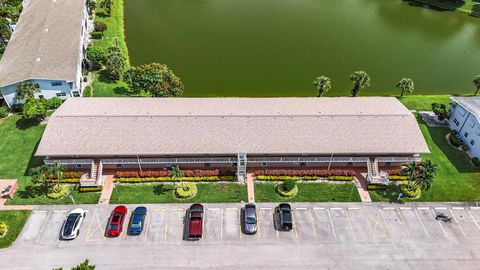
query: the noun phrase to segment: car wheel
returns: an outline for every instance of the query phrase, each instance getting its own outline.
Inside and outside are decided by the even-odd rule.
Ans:
[[[87,217],[86,216],[86,212],[83,213],[83,218]]]

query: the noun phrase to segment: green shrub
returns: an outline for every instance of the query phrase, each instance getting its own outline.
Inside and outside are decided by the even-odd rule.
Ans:
[[[256,178],[256,180],[267,181],[277,181],[294,180],[302,180],[302,177],[296,176],[280,176],[262,175],[257,175]],[[315,177],[315,179],[312,178],[311,180],[317,180],[318,178],[319,177]]]
[[[354,176],[329,176],[327,179],[331,181],[352,181],[354,180]]]
[[[92,39],[102,39],[103,35],[103,33],[101,32],[92,32],[91,35]]]
[[[102,191],[103,187],[104,186],[98,186],[94,187],[81,187],[80,186],[79,191],[83,193],[84,192],[95,192]]]
[[[480,160],[476,157],[475,157],[471,159],[472,164],[477,167],[480,167]]]
[[[4,107],[0,107],[0,118],[4,118],[8,116],[9,110],[8,112],[8,108]]]
[[[1,223],[0,221],[0,237],[2,237],[6,235],[8,228],[8,227],[6,223],[2,221]]]
[[[296,183],[295,180],[290,179],[283,181],[283,189],[288,192],[289,192],[295,188],[296,187]]]
[[[460,139],[456,133],[455,134],[452,132],[449,137],[449,140],[452,145],[456,147],[461,147],[459,146],[463,145],[463,143]]]
[[[388,185],[372,184],[368,184],[367,187],[368,190],[385,190],[389,188],[389,186]]]
[[[204,176],[200,177],[182,177],[175,179],[177,180],[172,180],[171,177],[156,177],[134,178],[116,178],[119,182],[124,183],[137,183],[160,182],[196,182],[203,181],[207,182],[230,181],[236,181],[238,177],[234,176]]]
[[[181,199],[185,199],[193,197],[197,194],[197,188],[196,184],[192,183],[182,183],[178,185],[177,186],[174,190],[174,194],[176,198]]]
[[[50,99],[44,99],[45,105],[45,107],[49,110],[57,109],[63,102],[63,100],[57,97],[54,97]]]
[[[66,179],[62,179],[58,182],[61,183],[75,184],[80,182],[80,178],[64,178]],[[57,180],[55,179],[47,179],[47,182],[52,183],[57,183]]]
[[[56,185],[52,187],[51,187],[48,192],[47,195],[48,198],[53,199],[55,200],[60,199],[68,195],[69,194],[69,190],[68,186],[64,185]]]
[[[412,198],[416,198],[420,196],[421,194],[421,189],[420,187],[410,188],[407,182],[405,182],[400,185],[400,189],[405,196]]]
[[[448,110],[446,105],[444,104],[436,103],[432,103],[432,110],[439,120],[443,120],[447,118],[448,118]]]
[[[94,46],[92,45],[87,48],[87,58],[91,63],[91,67],[89,67],[93,70],[97,70],[101,68],[102,63],[105,59],[106,55],[106,49],[102,47],[98,46]]]
[[[107,30],[107,26],[106,23],[99,21],[95,21],[94,24],[94,31],[96,32],[100,32],[102,33]]]
[[[295,185],[293,189],[289,190],[286,190],[284,182],[280,184],[276,185],[275,189],[278,194],[283,197],[292,197],[296,195],[298,191],[298,187]]]
[[[474,4],[472,7],[471,13],[470,15],[474,17],[480,17],[480,4]]]
[[[467,152],[469,149],[468,145],[464,144],[461,146],[461,147],[463,151]]]

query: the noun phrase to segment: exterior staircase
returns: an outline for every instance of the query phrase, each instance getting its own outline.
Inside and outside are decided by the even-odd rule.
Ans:
[[[101,161],[102,160],[93,160],[92,163],[90,172],[83,175],[82,176],[80,180],[80,186],[85,187],[99,186],[103,185],[105,178],[102,174],[103,170],[103,165]]]

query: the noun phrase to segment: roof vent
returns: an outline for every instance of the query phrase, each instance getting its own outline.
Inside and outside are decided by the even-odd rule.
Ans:
[[[45,28],[44,32],[48,32],[48,28]]]
[[[41,58],[37,58],[36,61],[39,62],[41,61]]]

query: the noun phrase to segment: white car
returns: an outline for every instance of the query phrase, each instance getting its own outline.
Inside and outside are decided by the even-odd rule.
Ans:
[[[62,227],[61,234],[61,238],[65,240],[69,240],[74,239],[79,235],[79,230],[86,215],[86,211],[84,209],[80,208],[76,208],[69,213]]]

